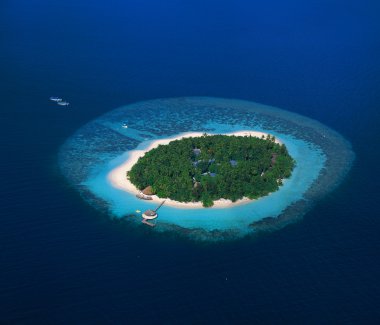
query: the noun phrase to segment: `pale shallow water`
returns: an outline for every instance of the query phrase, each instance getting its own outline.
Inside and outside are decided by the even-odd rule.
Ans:
[[[141,218],[135,211],[148,209],[157,205],[146,201],[138,200],[134,195],[115,188],[108,182],[107,175],[110,171],[128,158],[128,151],[135,149],[144,149],[155,139],[173,137],[184,132],[224,133],[245,130],[259,131],[273,134],[287,146],[289,152],[297,164],[291,176],[277,192],[249,203],[228,208],[194,209],[184,209],[164,206],[160,209],[156,227],[157,231],[177,230],[190,235],[194,238],[217,238],[240,237],[260,229],[276,229],[303,216],[313,206],[316,201],[335,188],[343,178],[351,166],[354,156],[349,143],[337,133],[316,121],[284,110],[246,101],[203,97],[160,99],[128,105],[112,111],[89,123],[76,132],[63,146],[60,153],[60,161],[63,172],[71,182],[94,207],[105,209],[111,216],[140,222]],[[124,122],[130,126],[126,129],[121,127]]]

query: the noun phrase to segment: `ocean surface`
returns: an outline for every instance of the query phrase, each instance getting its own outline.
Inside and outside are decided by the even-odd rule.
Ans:
[[[380,248],[379,165],[380,155],[378,127],[380,120],[380,3],[376,1],[287,1],[271,0],[260,4],[247,1],[152,1],[16,0],[0,2],[1,157],[0,234],[0,324],[337,324],[376,324],[380,322]],[[58,162],[59,150],[67,139],[85,124],[118,107],[145,100],[184,96],[206,96],[247,100],[277,107],[312,118],[337,131],[352,144],[356,157],[349,174],[337,188],[326,196],[298,222],[279,230],[238,240],[213,243],[198,242],[173,234],[164,236],[145,227],[132,228],[88,204],[62,175]],[[67,109],[50,102],[49,96],[61,96],[71,103]]]

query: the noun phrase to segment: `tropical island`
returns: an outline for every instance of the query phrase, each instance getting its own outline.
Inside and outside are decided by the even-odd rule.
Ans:
[[[148,191],[150,195],[155,195],[160,198],[168,198],[175,201],[185,203],[201,202],[204,207],[211,207],[218,200],[229,200],[233,202],[246,198],[253,200],[277,191],[282,184],[283,179],[289,178],[295,165],[295,161],[289,154],[285,145],[276,141],[275,137],[268,134],[258,137],[250,135],[211,135],[203,134],[193,137],[184,137],[156,147],[144,153],[127,172],[127,178],[138,189],[142,191]]]
[[[69,181],[92,206],[103,209],[107,208],[112,217],[138,216],[144,211],[157,208],[165,201],[159,216],[159,228],[164,231],[174,231],[194,239],[218,240],[232,236],[244,236],[259,229],[274,230],[300,218],[322,197],[338,186],[351,167],[354,156],[350,143],[339,134],[318,122],[291,112],[256,103],[232,99],[201,97],[160,99],[131,104],[114,110],[84,126],[65,142],[59,153],[59,164],[62,171]],[[267,139],[268,135],[276,137],[275,142],[280,145],[285,144],[287,150],[296,163],[289,178],[283,180],[278,190],[256,200],[251,200],[247,197],[234,201],[223,198],[213,201],[213,207],[205,208],[201,201],[182,202],[147,194],[151,200],[142,200],[137,197],[144,188],[137,188],[126,175],[143,156],[160,145],[167,145],[172,141],[193,137],[202,137],[205,133],[232,136],[249,136]],[[140,221],[140,218],[126,218],[132,220]],[[262,177],[268,176],[268,170]],[[204,178],[213,176],[204,174]]]

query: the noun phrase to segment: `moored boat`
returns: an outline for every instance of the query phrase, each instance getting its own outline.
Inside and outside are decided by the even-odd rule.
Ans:
[[[63,99],[55,96],[51,96],[49,99],[52,101],[59,102],[63,101],[61,100]]]
[[[141,192],[137,194],[136,193],[136,197],[140,199],[147,200],[152,200],[152,197],[148,195],[146,195]]]
[[[69,104],[69,102],[64,101],[60,100],[62,101],[58,101],[57,104],[61,106],[68,106]]]

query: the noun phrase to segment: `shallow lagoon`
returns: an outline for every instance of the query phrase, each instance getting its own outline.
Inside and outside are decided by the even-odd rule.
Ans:
[[[316,201],[335,188],[348,172],[354,157],[350,144],[336,132],[314,120],[284,110],[247,101],[202,97],[189,97],[185,98],[161,99],[142,102],[118,108],[83,126],[62,146],[60,153],[60,164],[63,172],[74,186],[79,190],[83,197],[95,207],[101,208],[114,217],[140,222],[142,218],[134,212],[154,207],[151,202],[138,200],[134,195],[114,188],[107,179],[107,173],[127,159],[129,150],[146,148],[155,139],[173,137],[184,132],[226,133],[242,130],[253,130],[272,134],[285,143],[290,153],[297,163],[292,175],[278,191],[251,203],[227,208],[182,209],[164,206],[160,209],[156,230],[160,231],[175,230],[189,235],[193,238],[214,239],[240,237],[260,229],[275,229],[299,219],[313,206]],[[122,128],[123,123],[128,125],[128,129]]]

